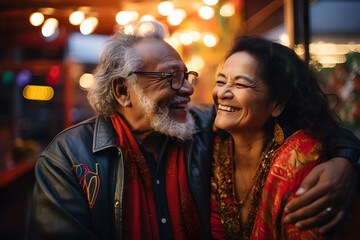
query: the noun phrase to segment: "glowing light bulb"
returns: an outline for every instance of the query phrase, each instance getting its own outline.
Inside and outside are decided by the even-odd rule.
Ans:
[[[217,44],[217,40],[216,36],[215,36],[212,34],[206,34],[203,38],[203,40],[204,44],[208,47],[212,47],[216,45]]]
[[[224,17],[230,17],[234,15],[235,13],[235,9],[233,5],[228,3],[229,4],[224,4],[220,9],[220,15]]]
[[[84,88],[87,89],[85,88],[90,88],[93,84],[95,81],[95,79],[93,75],[89,73],[87,73],[83,74],[80,78],[79,83],[80,87]]]
[[[134,11],[120,11],[116,16],[116,22],[121,25],[124,25],[132,21],[135,21],[139,16],[138,12]]]
[[[34,26],[40,26],[44,21],[44,15],[40,12],[35,12],[31,14],[29,18],[30,23]]]
[[[158,11],[160,14],[161,15],[166,16],[170,15],[173,10],[174,10],[174,6],[172,2],[166,1],[162,2],[158,5]]]
[[[168,17],[167,19],[169,23],[170,24],[174,26],[176,26],[180,24],[185,18],[186,16],[186,12],[184,10],[180,9],[175,9]]]
[[[213,8],[208,6],[205,6],[201,7],[198,11],[199,16],[204,19],[206,20],[210,19],[214,16],[214,12],[215,13]]]
[[[141,18],[140,22],[149,21],[155,20],[155,17],[151,15],[145,15]]]
[[[80,28],[80,32],[84,35],[88,35],[92,33],[95,29],[98,23],[98,21],[95,17],[91,17],[86,19],[81,23]]]
[[[218,0],[203,0],[203,4],[204,3],[207,5],[212,6],[218,3]]]
[[[42,27],[42,31],[41,31],[43,36],[45,37],[49,37],[54,34],[58,26],[58,20],[57,20],[54,18],[48,18],[44,23]]]
[[[78,25],[84,20],[85,16],[84,12],[80,11],[74,11],[69,17],[69,22],[74,25]]]

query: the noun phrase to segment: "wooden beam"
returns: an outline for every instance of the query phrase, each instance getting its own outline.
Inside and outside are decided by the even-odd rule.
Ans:
[[[274,0],[248,19],[247,19],[245,23],[246,31],[249,32],[250,32],[262,23],[276,11],[281,7],[284,5],[284,0]]]

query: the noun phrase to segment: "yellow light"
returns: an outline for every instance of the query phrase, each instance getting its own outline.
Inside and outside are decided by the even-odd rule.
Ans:
[[[167,19],[169,23],[170,24],[174,26],[176,26],[180,24],[185,18],[186,16],[186,12],[184,10],[180,9],[175,9],[167,18]]]
[[[206,20],[210,19],[214,16],[214,12],[215,13],[213,8],[208,6],[205,6],[201,7],[198,11],[199,16],[204,19]]]
[[[228,3],[229,4],[224,4],[220,9],[220,15],[224,17],[230,17],[234,15],[235,13],[235,9],[233,5]]]
[[[195,31],[192,31],[189,33],[192,39],[192,41],[197,41],[201,38],[201,34],[199,32]]]
[[[135,21],[139,16],[138,12],[134,11],[121,11],[117,13],[116,18],[116,22],[121,25],[124,25],[132,21]]]
[[[173,3],[168,1],[163,1],[165,2],[161,2],[158,6],[158,11],[160,14],[161,15],[166,16],[170,15],[170,13],[174,10],[174,6]]]
[[[155,17],[151,15],[145,15],[141,18],[140,22],[149,21],[155,20]]]
[[[166,39],[166,43],[167,42],[176,49],[180,46],[181,42],[180,43],[180,38],[181,34],[178,32],[176,32],[172,34],[170,38]]]
[[[38,12],[35,12],[31,14],[29,18],[30,23],[34,26],[40,26],[44,21],[44,15],[42,13]]]
[[[89,73],[87,73],[83,74],[80,78],[79,83],[80,87],[85,88],[85,89],[91,87],[95,80],[94,76],[93,75]]]
[[[95,29],[98,23],[98,22],[97,18],[93,17],[91,17],[86,19],[81,23],[80,28],[80,32],[84,35],[88,35],[92,33]]]
[[[190,45],[192,42],[192,38],[190,34],[186,33],[182,33],[180,36],[180,42],[184,45]]]
[[[207,5],[212,6],[218,3],[218,0],[203,0],[203,2]]]
[[[194,56],[190,61],[186,63],[187,68],[190,70],[195,71],[199,71],[205,66],[205,62],[203,58],[199,56]]]
[[[139,33],[142,35],[144,35],[150,32],[153,32],[154,30],[154,26],[150,23],[144,22],[146,23],[142,23],[139,27]]]
[[[217,44],[217,40],[216,36],[215,36],[212,34],[206,34],[203,38],[203,43],[208,47],[212,47],[216,45]]]
[[[48,86],[47,86],[27,85],[24,89],[23,92],[24,99],[25,98],[29,100],[39,100],[46,101],[50,100],[53,96],[54,95],[54,91],[52,87]]]
[[[290,40],[287,34],[281,34],[280,37],[280,43],[285,46],[289,47],[290,45]]]
[[[85,16],[84,12],[80,11],[74,11],[69,17],[69,22],[74,25],[78,25],[84,20]]]
[[[134,34],[135,30],[133,25],[129,24],[128,24],[124,26],[124,33],[128,35],[130,35]]]
[[[54,18],[48,18],[44,23],[42,27],[42,31],[41,31],[43,36],[45,37],[49,37],[55,33],[56,29],[58,26],[58,20],[57,20]]]

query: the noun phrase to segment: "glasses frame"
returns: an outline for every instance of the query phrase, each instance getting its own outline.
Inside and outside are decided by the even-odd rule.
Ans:
[[[195,78],[193,82],[195,82],[195,83],[191,83],[194,88],[195,85],[197,80],[198,75],[199,75],[198,73],[194,71],[184,72],[184,76],[180,85],[178,88],[174,88],[173,85],[173,80],[174,74],[176,71],[180,71],[183,72],[180,70],[175,70],[171,72],[150,72],[136,71],[131,73],[138,75],[153,76],[159,76],[164,78],[171,78],[170,81],[170,87],[174,90],[178,90],[183,86],[185,78],[187,81],[188,79],[189,74],[191,74],[195,75]]]

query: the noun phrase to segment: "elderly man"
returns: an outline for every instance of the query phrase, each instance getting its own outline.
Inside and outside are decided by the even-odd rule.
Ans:
[[[88,96],[90,103],[100,115],[65,130],[57,136],[39,158],[36,167],[36,181],[29,230],[29,239],[210,239],[209,224],[209,214],[210,164],[212,156],[212,122],[214,115],[210,107],[188,109],[188,106],[198,74],[188,70],[176,50],[163,40],[166,32],[162,25],[156,22],[145,22],[134,26],[130,34],[120,31],[108,40],[99,60],[99,64],[95,72],[96,82]],[[351,172],[351,162],[342,158],[345,173]],[[301,220],[307,217],[296,211],[291,219]],[[298,202],[288,209],[293,211],[302,206]],[[349,154],[355,153],[351,149],[345,152]],[[323,205],[314,207],[320,210]],[[309,223],[319,224],[313,220]],[[351,147],[352,143],[343,147]]]

